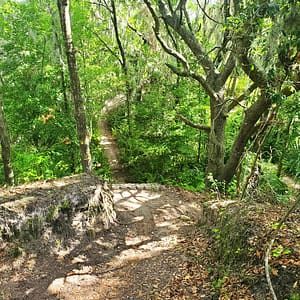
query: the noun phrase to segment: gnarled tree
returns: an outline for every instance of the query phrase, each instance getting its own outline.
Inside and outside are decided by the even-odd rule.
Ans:
[[[279,6],[267,1],[251,4],[236,1],[230,2],[226,0],[219,4],[222,9],[214,10],[213,5],[206,2],[208,10],[204,9],[200,2],[181,0],[175,5],[170,1],[157,0],[155,5],[148,0],[144,1],[154,21],[153,28],[158,41],[166,53],[173,57],[173,61],[167,63],[168,67],[178,76],[191,78],[197,80],[210,99],[210,118],[209,131],[206,124],[199,124],[198,128],[208,132],[208,159],[206,173],[212,175],[214,179],[227,182],[231,181],[243,156],[247,144],[252,136],[258,131],[260,119],[264,118],[271,112],[272,104],[280,105],[274,101],[274,94],[282,94],[281,87],[286,75],[281,72],[282,66],[277,54],[279,44],[275,43],[283,36],[279,25],[281,21]],[[239,106],[243,108],[243,118],[240,123],[239,130],[229,152],[226,155],[226,137],[225,132],[228,116],[234,113]],[[243,70],[247,80],[242,93],[238,95],[234,86],[229,86],[228,82],[234,70]],[[200,13],[205,21],[205,28],[213,32],[208,42],[207,33],[201,33],[199,27]],[[181,46],[174,49],[170,45],[175,38]],[[257,44],[266,45],[257,56]],[[255,96],[249,98],[249,94],[256,90]],[[267,48],[273,43],[272,51]]]

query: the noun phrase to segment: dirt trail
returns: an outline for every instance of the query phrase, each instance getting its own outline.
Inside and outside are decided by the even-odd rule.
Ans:
[[[116,143],[116,141],[112,135],[111,130],[109,127],[108,122],[105,116],[118,106],[125,102],[123,97],[116,97],[116,98],[106,101],[105,105],[101,112],[102,116],[98,124],[100,129],[101,137],[101,141],[100,143],[111,168],[113,178],[114,182],[121,183],[128,182],[127,177],[120,162],[120,152]]]
[[[108,230],[100,230],[90,237],[83,237],[79,240],[72,240],[68,249],[62,248],[57,240],[57,248],[53,249],[39,241],[31,241],[20,257],[15,258],[10,255],[12,251],[8,245],[0,247],[0,299],[19,299],[44,300],[53,299],[78,300],[82,299],[96,300],[155,299],[155,292],[161,290],[177,272],[181,265],[186,261],[185,257],[176,250],[178,243],[185,238],[187,232],[193,228],[193,223],[202,213],[201,209],[197,204],[199,200],[197,195],[179,190],[166,188],[160,188],[156,191],[152,190],[138,189],[139,186],[130,185],[128,190],[125,185],[119,185],[120,188],[114,190],[114,196],[119,222],[120,223]]]
[[[116,144],[116,142],[113,136],[109,127],[108,122],[106,119],[101,119],[99,122],[99,126],[101,133],[101,141],[100,143],[103,149],[105,155],[109,163],[112,173],[113,181],[119,183],[123,183],[128,182],[127,177],[124,171],[120,162],[120,152]]]

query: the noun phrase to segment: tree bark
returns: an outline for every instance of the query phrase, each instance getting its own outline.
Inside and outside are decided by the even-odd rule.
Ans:
[[[0,101],[0,139],[2,151],[1,152],[4,168],[4,172],[5,180],[7,184],[12,185],[14,184],[14,176],[13,169],[11,164],[10,145],[10,141],[8,131],[4,114],[3,107],[1,100]]]
[[[208,147],[208,161],[207,165],[206,170],[207,175],[212,175],[214,179],[222,181],[224,172],[225,143],[225,130],[227,118],[226,109],[226,105],[217,105],[216,101],[211,99],[211,129],[209,134]]]
[[[114,31],[117,43],[121,58],[120,60],[122,71],[125,77],[126,97],[127,113],[128,131],[131,136],[131,104],[133,97],[134,92],[130,80],[128,72],[128,67],[127,60],[124,48],[120,38],[118,22],[116,9],[115,2],[114,0],[111,0],[111,18],[113,23]]]
[[[58,32],[55,20],[55,14],[52,9],[51,5],[49,3],[48,8],[48,10],[51,16],[51,22],[53,33],[53,37],[55,42],[55,46],[57,54],[57,60],[59,64],[60,69],[61,85],[61,92],[63,96],[63,108],[65,113],[69,113],[69,101],[67,93],[67,86],[66,79],[65,68],[63,60],[63,52],[62,45],[60,41],[58,36]]]
[[[57,0],[57,3],[59,11],[61,27],[64,40],[70,78],[71,92],[74,103],[74,115],[77,127],[77,131],[80,147],[81,164],[84,172],[91,172],[92,170],[91,157],[89,143],[90,143],[90,139],[88,131],[85,111],[84,100],[82,94],[76,59],[76,55],[72,39],[71,23],[69,11],[69,0]]]
[[[251,136],[252,136],[256,129],[255,125],[262,115],[268,110],[272,103],[269,96],[264,93],[262,93],[259,98],[246,112],[245,117],[241,125],[239,132],[231,149],[230,155],[228,159],[224,168],[224,174],[223,178],[226,182],[230,182],[230,181],[234,175],[245,150],[245,147]]]

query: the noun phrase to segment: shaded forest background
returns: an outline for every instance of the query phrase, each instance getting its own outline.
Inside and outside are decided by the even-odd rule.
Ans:
[[[133,182],[157,182],[199,191],[210,185],[217,187],[226,183],[229,192],[242,194],[251,176],[259,173],[260,197],[281,201],[288,198],[286,186],[279,180],[285,173],[296,179],[300,177],[299,102],[300,56],[299,1],[247,1],[242,4],[237,1],[198,1],[143,1],[71,1],[70,12],[73,40],[85,109],[86,123],[92,156],[91,164],[94,172],[111,180],[110,170],[99,145],[100,135],[98,124],[102,109],[108,99],[121,98],[120,106],[109,117],[111,128],[118,141],[123,164]],[[43,179],[55,178],[82,172],[79,147],[83,143],[78,137],[67,58],[57,5],[46,1],[5,1],[1,0],[0,65],[1,129],[2,161],[5,170],[0,172],[0,184],[13,183],[5,169],[12,167],[15,184]]]

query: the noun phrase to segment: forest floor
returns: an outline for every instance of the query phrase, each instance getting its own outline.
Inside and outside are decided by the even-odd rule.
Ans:
[[[113,187],[114,199],[119,223],[106,230],[100,229],[91,236],[83,236],[79,239],[71,241],[71,247],[61,247],[59,239],[55,249],[37,239],[25,244],[7,242],[0,245],[0,300],[26,299],[35,300],[59,299],[72,300],[97,300],[188,299],[253,299],[257,300],[272,299],[265,277],[265,253],[272,236],[276,238],[268,260],[271,279],[278,299],[299,300],[300,290],[300,211],[296,209],[284,222],[285,226],[275,233],[272,229],[285,213],[287,207],[266,203],[239,203],[232,201],[215,201],[210,194],[189,192],[181,189],[154,185],[146,185],[125,184],[128,180],[119,163],[119,152],[106,122],[102,120],[99,125],[102,131],[102,144],[113,171],[116,183]],[[32,185],[13,188],[9,192],[15,198]],[[0,196],[9,193],[6,189],[0,189]],[[40,183],[33,183],[37,188]],[[225,214],[224,205],[228,206]]]

